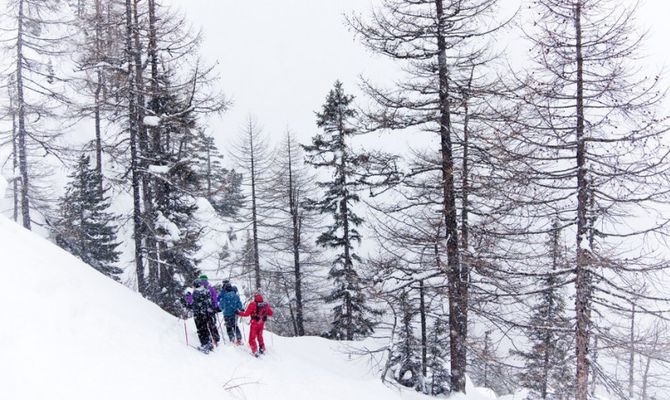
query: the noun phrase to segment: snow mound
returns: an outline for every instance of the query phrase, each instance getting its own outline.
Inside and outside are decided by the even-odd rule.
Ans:
[[[369,359],[349,360],[338,343],[319,338],[283,338],[267,333],[266,342],[269,352],[260,359],[251,358],[248,348],[222,344],[211,354],[205,355],[186,345],[185,332],[191,345],[198,343],[192,320],[185,322],[166,313],[131,290],[109,279],[49,242],[18,226],[4,217],[0,217],[0,276],[4,286],[0,292],[0,313],[3,323],[0,333],[0,398],[5,399],[122,399],[186,399],[196,394],[221,398],[290,400],[313,399],[418,399],[427,397],[411,392],[401,392],[383,385],[370,368]],[[243,331],[248,332],[248,325],[242,324]]]
[[[192,319],[186,322],[173,317],[124,286],[111,280],[51,243],[20,227],[4,217],[0,217],[0,279],[5,283],[0,293],[0,314],[3,324],[0,334],[0,398],[16,400],[29,399],[186,399],[195,395],[215,398],[291,400],[314,399],[429,399],[411,390],[402,391],[383,385],[368,358],[350,359],[343,350],[347,344],[314,337],[284,338],[266,333],[267,354],[260,359],[253,358],[246,346],[240,347],[224,343],[207,356],[186,345],[198,344]],[[458,399],[490,400],[491,394],[473,389],[472,394]],[[248,332],[248,324],[242,323],[243,334]]]

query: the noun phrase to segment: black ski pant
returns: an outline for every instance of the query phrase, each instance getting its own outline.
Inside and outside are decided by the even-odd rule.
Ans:
[[[231,316],[224,316],[224,320],[228,337],[229,337],[230,342],[234,342],[236,340],[241,342],[242,336],[239,327],[237,323],[237,318],[236,314]]]
[[[194,318],[197,330],[197,333],[202,347],[207,347],[212,344],[212,340],[216,343],[220,342],[220,338],[216,323],[216,319],[215,314],[195,314]]]

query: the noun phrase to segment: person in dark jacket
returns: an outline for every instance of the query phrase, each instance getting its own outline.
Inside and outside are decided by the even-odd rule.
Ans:
[[[198,337],[200,341],[202,350],[206,352],[210,351],[217,345],[220,338],[216,325],[215,314],[217,306],[212,300],[210,287],[204,287],[202,278],[198,278],[193,283],[194,288],[193,292],[187,295],[187,304],[193,313],[194,320],[197,330]]]
[[[254,301],[250,303],[245,311],[237,314],[244,317],[247,316],[251,316],[249,339],[249,344],[254,356],[258,357],[256,340],[258,342],[258,350],[262,355],[265,351],[265,347],[263,337],[263,332],[266,319],[274,314],[269,304],[265,302],[261,294],[257,293],[254,297]]]
[[[227,334],[231,343],[241,345],[242,336],[237,321],[237,313],[243,311],[243,305],[237,292],[237,288],[231,284],[227,279],[223,283],[221,292],[218,297],[218,302],[219,306],[222,311]]]

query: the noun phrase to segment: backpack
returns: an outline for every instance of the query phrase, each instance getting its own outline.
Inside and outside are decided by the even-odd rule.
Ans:
[[[194,314],[208,314],[213,312],[213,306],[212,302],[211,295],[207,289],[200,287],[194,290],[192,297],[193,302],[192,307]]]
[[[251,315],[251,318],[256,321],[261,321],[259,320],[266,321],[267,319],[267,303],[265,302],[256,302],[256,308],[254,314]]]

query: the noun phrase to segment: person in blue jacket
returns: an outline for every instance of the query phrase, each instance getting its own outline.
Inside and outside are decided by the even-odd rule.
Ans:
[[[218,297],[219,306],[223,313],[226,329],[230,342],[238,345],[242,345],[242,336],[237,321],[237,313],[244,311],[243,305],[237,292],[237,288],[231,284],[228,280],[224,280],[221,292]]]

